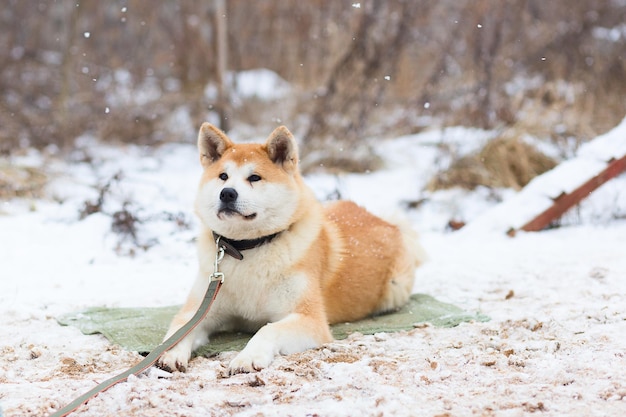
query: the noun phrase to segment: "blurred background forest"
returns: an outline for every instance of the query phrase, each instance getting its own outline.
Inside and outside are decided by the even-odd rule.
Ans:
[[[0,154],[6,155],[28,146],[61,153],[70,149],[81,135],[92,135],[102,140],[151,145],[172,141],[194,141],[197,127],[207,119],[228,130],[237,125],[240,132],[266,132],[283,122],[299,136],[306,150],[355,148],[368,137],[391,137],[420,131],[430,127],[461,125],[511,132],[524,132],[551,141],[584,141],[615,126],[626,113],[626,0],[601,0],[441,0],[437,1],[233,0],[152,2],[143,0],[93,1],[67,0],[51,1],[7,0],[0,15]],[[247,81],[235,75],[259,68],[271,70],[284,80],[288,90],[277,89],[271,97],[237,96],[237,83]]]

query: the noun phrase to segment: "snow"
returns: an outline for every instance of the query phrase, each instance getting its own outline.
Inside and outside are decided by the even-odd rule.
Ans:
[[[537,215],[552,206],[553,200],[564,194],[569,194],[590,179],[596,176],[606,168],[608,162],[626,156],[626,117],[619,125],[610,131],[581,146],[575,157],[561,163],[550,171],[534,179],[521,191],[508,199],[498,206],[488,211],[469,226],[473,230],[479,229],[497,231],[517,230],[533,219]]]
[[[98,80],[94,79],[97,90],[105,92],[105,101],[107,105],[113,108],[123,106],[143,106],[159,99],[163,94],[156,77],[146,77],[144,81],[138,86],[134,85],[133,75],[125,69],[115,69],[112,74],[104,73]]]
[[[227,73],[227,80],[228,84],[233,86],[233,90],[232,94],[236,104],[241,104],[241,101],[248,99],[255,99],[267,102],[281,99],[286,97],[291,90],[291,85],[276,73],[268,69],[259,68],[245,71]],[[218,87],[213,83],[209,83],[205,88],[204,93],[205,97],[211,100],[216,100],[218,96]]]
[[[612,159],[617,159],[626,155],[626,118],[625,117],[618,126],[608,132],[581,146],[578,152],[578,157],[595,158],[604,161],[608,161]]]
[[[467,152],[491,133],[460,128],[380,141],[378,150],[387,162],[386,169],[371,174],[334,176],[317,174],[306,179],[322,199],[336,190],[381,215],[400,211],[404,201],[428,196],[415,211],[404,212],[421,233],[430,261],[419,270],[414,289],[469,310],[479,309],[493,319],[486,323],[467,323],[451,329],[424,327],[396,334],[358,335],[305,352],[277,358],[269,368],[255,374],[227,377],[227,366],[235,352],[193,360],[187,373],[164,374],[155,370],[115,386],[80,408],[80,416],[195,416],[218,415],[259,416],[300,415],[365,416],[377,415],[520,416],[540,412],[544,415],[593,416],[622,415],[626,409],[626,244],[626,180],[623,175],[602,187],[581,206],[578,219],[560,229],[508,237],[499,231],[471,226],[498,204],[484,188],[473,192],[450,190],[429,194],[422,191],[429,178],[447,162],[440,145],[443,140]],[[70,163],[30,153],[12,162],[47,167],[55,174],[46,199],[4,201],[0,207],[0,315],[4,321],[0,329],[0,406],[5,416],[45,416],[110,376],[124,371],[141,357],[111,345],[101,336],[84,336],[75,328],[58,326],[54,317],[89,307],[163,306],[183,302],[193,280],[196,260],[193,239],[197,224],[191,209],[200,169],[193,145],[167,145],[153,151],[139,146],[111,147],[84,136]],[[136,239],[145,249],[111,231],[112,214],[126,207],[140,218]],[[79,220],[85,201],[94,201],[105,183],[111,183],[101,211]],[[466,231],[446,233],[446,221],[459,216],[470,223]],[[509,204],[507,216],[516,217],[525,207]],[[511,190],[499,190],[507,203],[517,196]]]
[[[289,93],[291,88],[289,84],[276,73],[267,69],[253,69],[255,70],[242,71],[235,73],[229,73],[230,78],[234,80],[234,85],[236,89],[236,94],[242,99],[256,98],[265,101],[277,100],[284,97]]]
[[[601,40],[607,40],[611,42],[619,42],[622,38],[626,38],[626,24],[620,24],[620,25],[610,28],[597,27],[592,30],[594,37]]]

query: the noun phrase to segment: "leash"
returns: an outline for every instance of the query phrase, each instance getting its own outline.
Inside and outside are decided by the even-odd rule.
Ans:
[[[97,395],[107,390],[118,383],[125,381],[131,375],[138,375],[155,364],[159,357],[178,343],[194,329],[207,315],[224,281],[224,274],[218,270],[218,266],[224,256],[225,250],[218,237],[216,240],[216,246],[217,250],[214,265],[214,272],[209,277],[210,282],[201,304],[194,316],[182,327],[166,340],[149,353],[142,361],[124,372],[101,383],[89,391],[80,396],[64,407],[49,416],[51,417],[63,417],[68,415]]]

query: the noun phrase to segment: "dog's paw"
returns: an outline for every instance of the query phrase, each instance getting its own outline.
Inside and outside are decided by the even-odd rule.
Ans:
[[[273,355],[253,352],[247,352],[245,349],[241,352],[230,362],[229,369],[229,374],[233,375],[241,373],[248,373],[261,370],[269,366],[273,359]]]
[[[177,353],[173,351],[166,352],[158,359],[157,364],[158,367],[169,372],[179,371],[182,372],[186,372],[188,364],[188,356],[184,355],[177,355]]]

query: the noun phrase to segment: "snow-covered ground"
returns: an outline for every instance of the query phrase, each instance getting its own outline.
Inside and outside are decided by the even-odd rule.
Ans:
[[[382,141],[379,150],[388,163],[385,170],[365,175],[315,175],[306,179],[321,198],[338,194],[355,200],[380,215],[401,211],[405,201],[424,200],[418,208],[406,213],[420,233],[431,260],[418,271],[415,290],[470,310],[479,309],[493,319],[486,323],[467,323],[451,329],[420,327],[408,332],[370,336],[359,335],[302,353],[278,358],[269,368],[255,374],[226,377],[226,366],[235,353],[193,360],[188,372],[161,379],[163,372],[152,372],[116,386],[83,406],[76,416],[200,416],[215,415],[270,416],[277,415],[362,416],[518,416],[536,413],[553,416],[617,416],[626,414],[626,180],[625,176],[606,184],[577,210],[565,217],[563,228],[537,233],[520,233],[513,239],[502,233],[476,228],[449,233],[445,224],[453,217],[470,223],[497,203],[493,192],[453,190],[431,194],[421,191],[430,177],[447,163],[437,144],[444,141],[466,151],[490,138],[488,132],[457,128]],[[0,405],[5,416],[45,416],[103,380],[128,368],[141,358],[108,343],[102,336],[84,336],[75,328],[58,326],[56,316],[93,306],[156,306],[182,303],[193,280],[195,265],[193,238],[197,226],[191,208],[200,167],[193,145],[167,145],[155,151],[134,147],[109,147],[84,137],[70,164],[31,153],[12,159],[14,164],[42,166],[55,174],[44,199],[3,201],[0,209]],[[123,238],[111,229],[115,214],[133,214],[139,221],[135,236]],[[99,208],[79,221],[86,202]],[[511,190],[496,190],[497,198],[510,198]],[[109,185],[99,205],[97,200],[104,185]],[[131,223],[119,221],[118,228]]]

